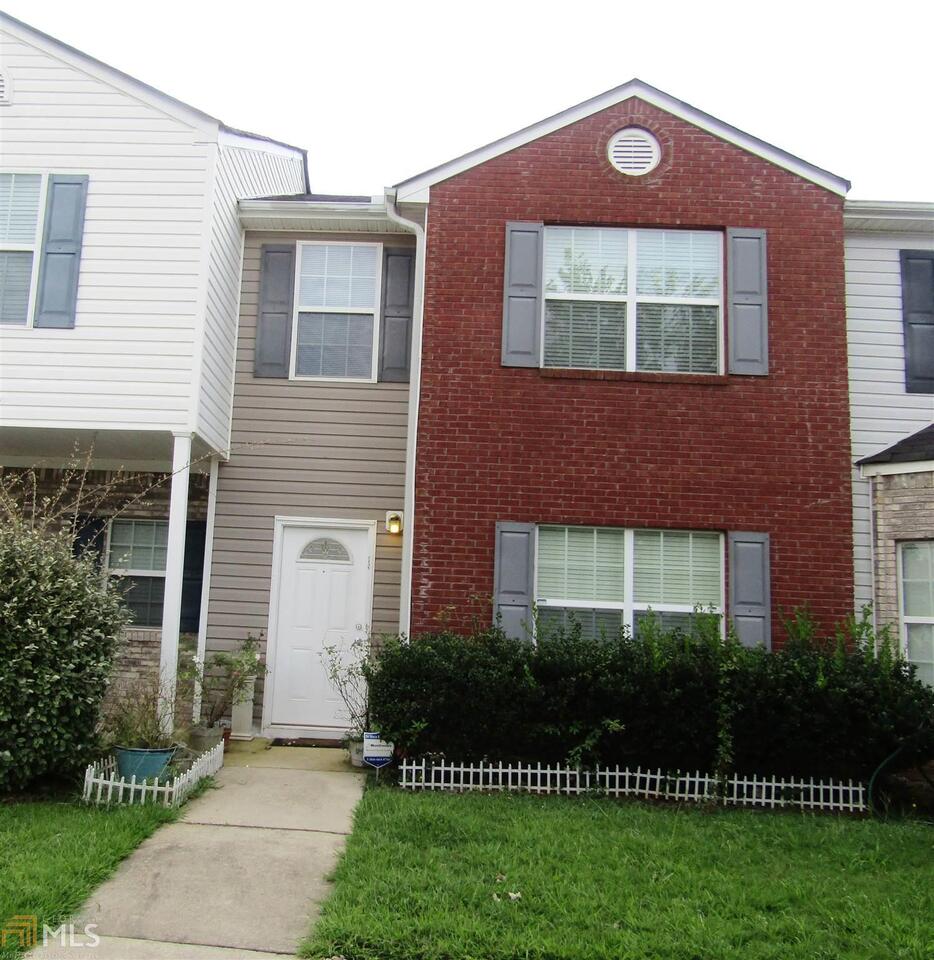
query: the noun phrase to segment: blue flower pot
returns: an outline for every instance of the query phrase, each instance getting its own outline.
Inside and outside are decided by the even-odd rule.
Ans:
[[[128,779],[134,776],[139,780],[157,778],[161,776],[175,752],[175,748],[155,749],[116,747],[115,752],[117,768],[121,776]]]

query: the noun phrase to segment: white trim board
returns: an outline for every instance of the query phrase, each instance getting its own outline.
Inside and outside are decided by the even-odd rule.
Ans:
[[[347,728],[300,727],[273,724],[271,720],[272,705],[274,701],[274,671],[271,666],[276,650],[280,593],[283,538],[286,527],[311,529],[322,528],[364,530],[368,531],[368,567],[369,573],[366,606],[369,620],[368,627],[372,625],[372,615],[378,521],[333,518],[280,516],[274,516],[274,533],[265,658],[268,672],[264,686],[261,722],[261,735],[265,737],[341,739]]]
[[[398,201],[427,203],[431,186],[631,98],[638,98],[728,142],[779,166],[840,196],[844,196],[850,188],[850,182],[724,122],[634,77],[624,84],[468,153],[396,184]]]
[[[925,460],[923,461],[915,461],[891,463],[876,463],[861,465],[859,469],[861,478],[870,478],[876,476],[934,472],[934,460]]]

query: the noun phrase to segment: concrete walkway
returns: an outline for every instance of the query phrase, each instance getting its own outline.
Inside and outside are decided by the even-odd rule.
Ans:
[[[92,896],[74,921],[78,933],[85,922],[96,924],[101,943],[95,948],[44,948],[31,953],[32,960],[50,960],[81,955],[98,960],[225,960],[230,957],[257,960],[294,954],[329,891],[328,879],[351,829],[353,810],[362,793],[365,776],[352,770],[341,750],[295,747],[276,747],[228,753],[214,789],[188,804],[180,821],[161,828],[138,848]]]

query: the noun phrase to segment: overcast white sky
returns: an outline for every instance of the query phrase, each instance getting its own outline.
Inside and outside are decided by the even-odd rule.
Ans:
[[[125,0],[0,0],[6,12],[229,123],[307,147],[314,191],[371,193],[635,77],[853,182],[852,198],[934,201],[934,119],[931,108],[934,4],[923,0],[845,3],[667,2],[661,3],[524,0],[298,2],[294,0],[167,0],[139,3]]]

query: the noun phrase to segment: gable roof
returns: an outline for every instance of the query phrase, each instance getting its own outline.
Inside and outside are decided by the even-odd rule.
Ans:
[[[904,463],[924,461],[934,461],[934,422],[932,424],[907,437],[895,444],[877,453],[857,461],[857,465]]]
[[[89,72],[126,90],[143,100],[154,104],[170,115],[189,123],[215,125],[219,131],[261,142],[265,142],[301,154],[307,189],[308,183],[307,152],[304,148],[265,136],[231,127],[215,117],[123,72],[0,10],[0,27],[9,29],[15,34],[23,34],[39,44],[52,47]]]
[[[440,182],[626,100],[636,97],[743,149],[788,170],[797,175],[842,196],[850,189],[850,182],[724,122],[634,77],[624,84],[502,138],[401,182],[395,186],[399,201],[427,202],[429,186]]]

